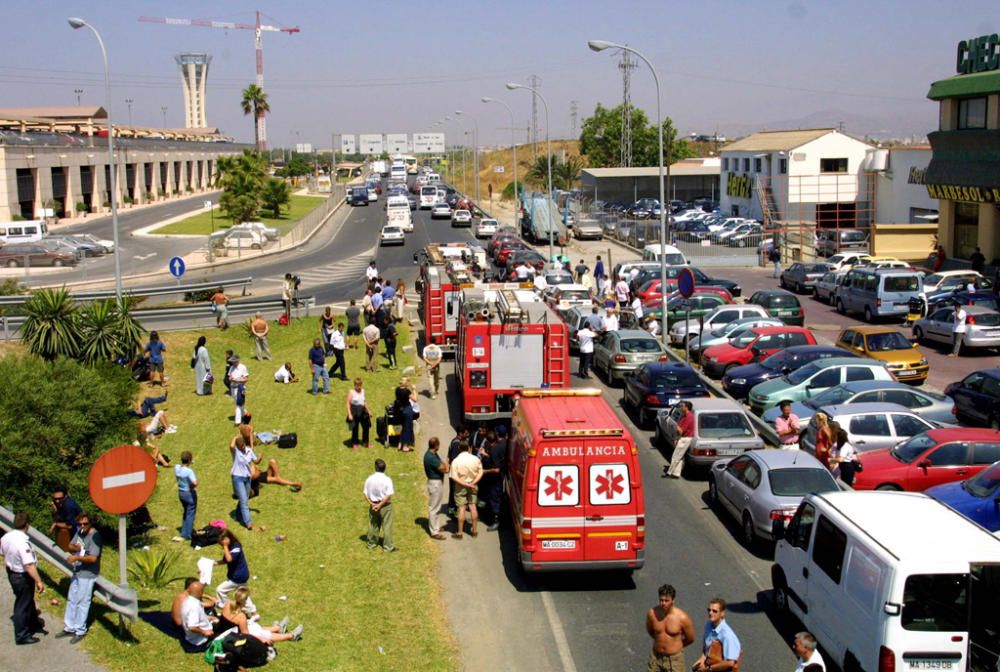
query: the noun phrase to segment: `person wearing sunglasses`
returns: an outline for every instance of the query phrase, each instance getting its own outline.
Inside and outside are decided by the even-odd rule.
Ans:
[[[55,636],[58,638],[71,637],[70,644],[77,644],[87,633],[87,622],[95,584],[100,572],[100,560],[102,545],[100,534],[92,526],[91,520],[88,514],[82,512],[76,519],[79,529],[69,545],[70,558],[73,562],[74,573],[71,579],[64,619],[64,630]]]
[[[67,544],[78,532],[77,518],[82,512],[81,506],[69,495],[66,485],[57,485],[52,491],[50,506],[54,521],[49,530],[50,535],[54,535],[54,539],[61,548],[68,551]]]
[[[726,613],[726,602],[722,598],[716,597],[709,602],[707,610],[708,614],[708,620],[705,625],[703,636],[703,653],[694,664],[692,668],[695,672],[738,671],[742,657],[741,642],[725,619]]]

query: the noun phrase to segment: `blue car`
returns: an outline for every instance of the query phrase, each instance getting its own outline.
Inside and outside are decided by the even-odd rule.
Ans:
[[[744,399],[748,397],[750,389],[756,385],[784,375],[814,360],[834,357],[857,356],[834,346],[810,345],[791,347],[780,351],[760,362],[737,367],[725,373],[722,379],[723,386],[727,393],[738,399]]]
[[[641,427],[648,425],[661,409],[669,409],[683,398],[711,396],[709,391],[691,366],[676,362],[650,363],[641,365],[633,372],[626,373],[624,379],[624,392],[622,403],[624,408],[633,410],[637,416],[637,424]]]
[[[975,476],[963,481],[949,483],[929,488],[925,493],[952,508],[961,514],[992,532],[1000,532],[1000,502],[996,501],[1000,493],[1000,462],[996,462]]]

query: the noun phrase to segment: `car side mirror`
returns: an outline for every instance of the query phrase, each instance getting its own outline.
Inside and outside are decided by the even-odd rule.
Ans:
[[[782,374],[787,374],[791,372],[792,371],[792,367],[788,365],[784,365],[781,369]]]
[[[928,459],[925,459],[920,461],[917,465],[919,468],[926,469],[931,466],[932,466],[932,462]]]

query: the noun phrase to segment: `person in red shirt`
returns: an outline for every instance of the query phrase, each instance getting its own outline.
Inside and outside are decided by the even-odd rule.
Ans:
[[[666,475],[672,478],[680,478],[683,467],[684,459],[690,447],[694,434],[694,419],[693,406],[687,401],[679,401],[678,405],[680,413],[677,423],[679,433]]]

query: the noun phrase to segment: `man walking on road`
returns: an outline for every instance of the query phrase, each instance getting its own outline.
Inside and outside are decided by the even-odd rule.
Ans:
[[[338,323],[336,329],[331,332],[329,336],[329,344],[335,359],[334,365],[329,370],[329,375],[333,377],[339,370],[341,380],[347,380],[345,358],[346,343],[343,323]]]
[[[69,546],[70,557],[74,559],[74,571],[70,584],[64,621],[64,630],[55,636],[58,638],[71,637],[70,644],[77,644],[87,634],[87,623],[94,587],[100,572],[100,560],[102,545],[100,534],[92,526],[90,517],[85,513],[78,515],[79,531]]]
[[[705,625],[703,635],[703,653],[693,665],[692,669],[696,672],[715,671],[723,672],[733,670],[739,663],[742,652],[740,640],[725,620],[726,612],[726,602],[721,598],[715,597],[708,604],[708,620]]]
[[[694,630],[692,620],[688,614],[675,605],[676,591],[671,584],[663,584],[658,589],[658,606],[652,608],[647,612],[646,625],[647,632],[653,640],[653,646],[648,661],[647,672],[689,672],[685,662],[684,648],[694,643]]]
[[[593,357],[594,349],[594,340],[597,335],[586,322],[583,327],[578,330],[576,335],[578,341],[580,357],[578,374],[581,379],[590,379],[589,373]]]
[[[455,502],[457,509],[457,525],[456,532],[451,535],[457,539],[463,538],[465,515],[467,510],[470,517],[470,536],[474,537],[478,536],[477,528],[478,518],[477,503],[478,485],[483,476],[483,466],[479,458],[470,451],[470,445],[466,440],[460,443],[460,453],[451,463],[449,475],[451,485],[455,491]]]
[[[374,461],[375,472],[366,479],[363,488],[363,493],[369,508],[369,527],[366,539],[368,550],[374,549],[378,543],[379,532],[381,531],[383,550],[388,553],[396,551],[392,539],[392,518],[391,499],[394,493],[393,484],[390,478],[385,474],[386,464],[380,457]]]
[[[29,513],[21,511],[15,515],[12,530],[0,538],[0,555],[3,555],[8,579],[15,597],[12,620],[14,625],[15,644],[20,645],[34,644],[41,640],[34,634],[40,632],[46,635],[44,622],[39,618],[33,592],[44,593],[45,587],[37,571],[37,560],[27,534],[30,522]]]
[[[439,516],[443,497],[443,476],[449,472],[449,465],[441,459],[439,452],[440,442],[437,437],[431,437],[428,442],[428,447],[423,458],[424,471],[427,478],[428,510],[428,531],[431,538],[437,540],[446,540],[445,535],[440,532]]]
[[[254,319],[251,324],[251,329],[254,339],[257,352],[257,357],[258,361],[262,361],[262,356],[268,360],[272,359],[267,338],[269,333],[269,326],[266,320],[263,319],[261,312],[257,312]]]
[[[666,476],[680,479],[685,457],[692,443],[694,428],[694,418],[693,407],[689,401],[680,401],[678,404],[681,414],[677,422],[680,435],[676,442],[669,466],[666,471]]]
[[[378,372],[379,368],[377,360],[379,341],[381,337],[381,333],[379,328],[376,324],[372,323],[365,327],[362,333],[366,349],[366,364],[365,369],[372,373]]]
[[[308,355],[311,369],[312,369],[312,388],[310,392],[313,396],[318,393],[318,383],[319,379],[323,379],[323,394],[330,394],[329,383],[329,374],[325,367],[325,354],[321,339],[317,338],[313,342],[313,346],[309,351]]]
[[[422,354],[423,359],[428,368],[428,373],[431,385],[431,398],[436,399],[440,389],[440,367],[443,357],[443,353],[440,346],[432,343],[424,347]]]

